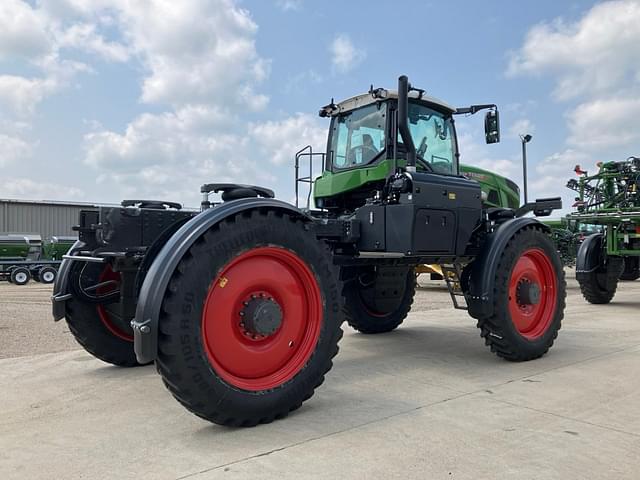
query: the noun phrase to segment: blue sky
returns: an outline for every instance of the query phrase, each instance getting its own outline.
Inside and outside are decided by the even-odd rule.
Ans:
[[[399,74],[408,74],[414,84],[455,106],[492,102],[501,106],[502,144],[488,147],[482,143],[482,115],[458,120],[463,162],[496,170],[520,182],[520,133],[534,134],[529,148],[531,196],[571,195],[563,186],[576,162],[590,167],[602,159],[621,159],[640,151],[640,3],[636,0],[602,2],[582,1],[388,2],[283,0],[202,0],[130,2],[123,0],[4,0],[0,5],[0,166],[3,170],[0,197],[115,202],[125,197],[161,197],[197,206],[200,183],[230,181],[265,184],[286,200],[292,200],[292,154],[309,142],[322,149],[327,123],[316,115],[320,105],[367,90],[370,84],[394,88]]]

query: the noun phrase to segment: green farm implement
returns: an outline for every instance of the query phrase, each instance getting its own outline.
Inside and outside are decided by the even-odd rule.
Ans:
[[[49,284],[54,282],[63,256],[71,247],[78,238],[72,237],[53,236],[43,242],[40,235],[32,234],[10,233],[12,234],[0,234],[0,280],[5,280],[16,285],[25,285],[32,279],[42,283]]]
[[[634,280],[640,277],[640,157],[631,157],[624,161],[600,163],[598,172],[592,175],[577,166],[578,180],[571,180],[567,186],[578,192],[575,205],[577,211],[569,217],[583,224],[600,225],[603,231],[587,237],[580,247],[577,257],[576,277],[580,284],[583,295],[591,303],[608,303],[613,299],[619,279]]]

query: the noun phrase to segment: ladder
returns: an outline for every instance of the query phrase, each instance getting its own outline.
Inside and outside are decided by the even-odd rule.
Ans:
[[[455,309],[468,310],[466,299],[461,287],[460,279],[462,272],[462,267],[458,264],[442,264],[440,267]],[[460,297],[465,301],[462,305],[459,301]]]

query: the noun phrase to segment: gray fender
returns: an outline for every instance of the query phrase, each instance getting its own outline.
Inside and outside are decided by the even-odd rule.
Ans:
[[[213,226],[228,217],[245,210],[265,207],[284,210],[306,217],[304,213],[290,204],[275,199],[253,198],[245,198],[224,203],[220,206],[207,210],[195,216],[181,227],[166,243],[153,262],[145,278],[140,291],[135,317],[131,323],[134,333],[134,348],[138,361],[143,364],[154,361],[157,355],[158,322],[161,306],[170,280],[178,264],[190,247],[206,232]]]
[[[63,259],[59,267],[54,284],[52,298],[52,310],[54,321],[58,321],[65,317],[66,313],[66,302],[69,293],[68,286],[68,277],[72,262],[67,259]],[[82,249],[85,244],[78,240],[74,244],[69,251],[68,254],[73,255],[78,250]]]
[[[576,277],[583,273],[589,273],[597,269],[601,265],[602,255],[602,243],[604,236],[600,233],[596,233],[587,237],[580,246],[576,259]]]
[[[534,226],[548,233],[551,229],[534,218],[526,217],[521,217],[509,220],[500,225],[493,233],[489,234],[480,254],[470,266],[470,273],[469,286],[466,297],[469,314],[476,319],[485,318],[493,314],[493,293],[497,267],[501,256],[510,239],[519,231],[528,226]]]

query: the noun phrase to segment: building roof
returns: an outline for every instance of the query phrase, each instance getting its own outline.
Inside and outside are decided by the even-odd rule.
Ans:
[[[91,208],[95,208],[100,205],[108,205],[115,206],[115,204],[100,203],[100,204],[85,202],[73,202],[50,200],[36,200],[16,199],[12,199],[0,198],[0,204],[28,204],[43,205],[62,206],[85,207]]]

